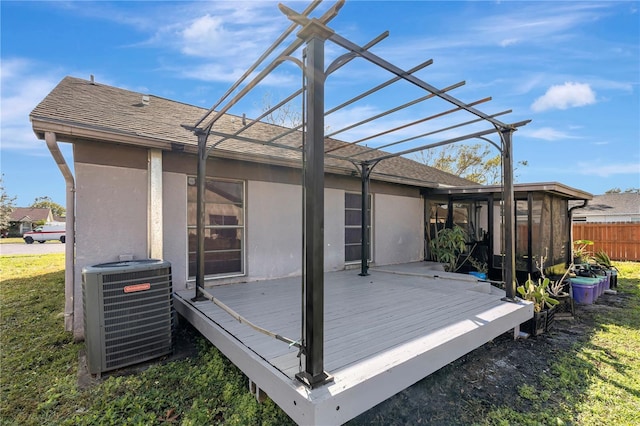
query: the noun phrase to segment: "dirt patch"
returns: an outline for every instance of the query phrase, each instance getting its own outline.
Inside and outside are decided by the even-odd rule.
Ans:
[[[374,424],[395,425],[416,424],[445,425],[468,424],[482,419],[477,417],[495,406],[513,406],[514,399],[523,385],[531,385],[535,387],[541,374],[548,373],[554,360],[572,350],[576,344],[588,341],[595,328],[594,315],[625,307],[629,294],[604,294],[592,305],[576,305],[574,317],[556,319],[551,331],[540,336],[514,340],[512,332],[506,333],[473,351],[354,419],[351,424]],[[526,411],[528,407],[520,405],[518,409]],[[520,399],[520,404],[528,401]]]

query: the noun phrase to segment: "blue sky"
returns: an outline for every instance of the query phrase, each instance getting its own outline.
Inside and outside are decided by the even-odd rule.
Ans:
[[[490,96],[493,100],[477,107],[489,114],[509,109],[514,112],[501,118],[511,123],[531,118],[532,122],[514,134],[514,160],[527,160],[529,165],[517,171],[517,182],[559,182],[596,194],[615,188],[640,188],[640,2],[412,1],[348,1],[330,26],[345,38],[362,45],[387,29],[391,35],[371,51],[406,70],[430,58],[435,62],[415,75],[439,88],[465,80],[466,85],[450,93],[467,103]],[[17,197],[17,205],[28,205],[38,196],[48,196],[63,205],[65,184],[43,141],[35,139],[27,115],[66,74],[87,79],[93,74],[97,82],[209,108],[289,24],[273,1],[252,2],[105,2],[17,2],[1,1],[1,165],[6,192]],[[326,118],[328,128],[332,131],[425,94],[400,83]],[[359,59],[328,78],[326,107],[331,107],[391,77]],[[291,93],[301,83],[298,69],[284,64],[231,112],[256,117],[266,105]],[[435,99],[366,127],[338,135],[346,142],[447,109]],[[412,134],[405,131],[370,142],[373,147]],[[327,64],[343,51],[332,45],[327,45]],[[443,128],[454,121],[448,117],[428,124]],[[283,1],[300,12],[308,3]],[[324,2],[316,14],[325,11],[333,2]],[[413,143],[424,144],[438,140],[430,137]],[[71,158],[70,146],[63,144],[66,157]]]

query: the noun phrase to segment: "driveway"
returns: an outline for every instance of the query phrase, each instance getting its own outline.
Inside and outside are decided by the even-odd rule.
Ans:
[[[0,255],[37,255],[57,253],[65,253],[65,244],[57,242],[49,242],[41,244],[39,243],[29,244],[24,243],[8,244],[0,244]]]

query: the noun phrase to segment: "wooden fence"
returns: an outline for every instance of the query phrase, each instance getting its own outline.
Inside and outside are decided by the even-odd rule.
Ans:
[[[573,239],[576,240],[582,239],[594,241],[594,245],[588,249],[594,252],[601,250],[606,252],[612,260],[631,261],[640,261],[640,223],[573,223]]]

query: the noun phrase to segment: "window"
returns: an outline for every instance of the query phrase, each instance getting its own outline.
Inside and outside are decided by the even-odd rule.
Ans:
[[[361,194],[353,193],[345,193],[345,262],[355,262],[361,260],[362,238],[361,240],[362,208],[362,199]],[[372,217],[371,213],[372,197],[370,194],[368,202],[369,221],[367,225],[368,244],[367,248],[368,252],[368,259],[371,260],[371,235],[371,223]]]
[[[207,178],[205,185],[205,276],[224,276],[244,274],[244,184],[240,181],[229,181]],[[195,177],[188,177],[187,197],[188,267],[188,272],[190,279],[196,276],[197,222],[197,190]]]

